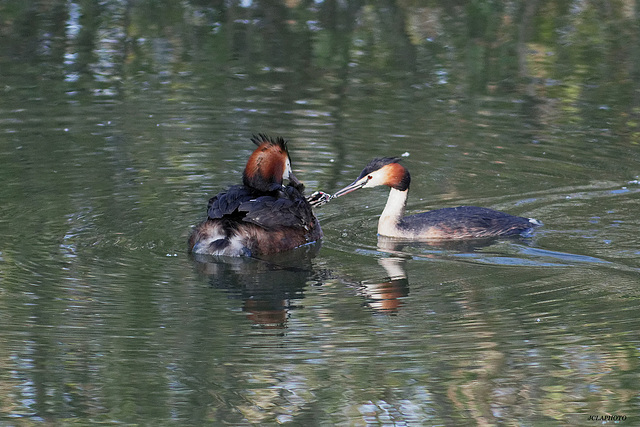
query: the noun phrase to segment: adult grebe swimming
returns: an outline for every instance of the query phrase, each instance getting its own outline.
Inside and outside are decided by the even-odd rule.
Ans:
[[[378,235],[416,240],[445,239],[463,239],[513,235],[525,233],[542,224],[537,220],[515,216],[502,212],[480,207],[466,206],[434,210],[403,217],[410,184],[410,175],[408,170],[399,163],[400,158],[376,158],[365,167],[359,177],[351,184],[335,193],[332,197],[339,197],[361,188],[367,188],[385,185],[391,187],[387,202],[378,223]]]
[[[319,240],[323,234],[319,223],[313,213],[312,206],[303,194],[304,186],[291,172],[291,163],[286,141],[280,137],[273,139],[262,134],[251,138],[258,147],[250,156],[243,174],[243,185],[234,186],[210,199],[208,205],[208,218],[195,227],[188,240],[189,252],[200,254],[235,256],[252,256],[269,254],[289,250]],[[283,185],[284,180],[289,180],[288,186]]]

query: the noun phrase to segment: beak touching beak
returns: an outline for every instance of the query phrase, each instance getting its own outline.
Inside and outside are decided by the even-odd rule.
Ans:
[[[365,178],[363,179],[357,180],[333,194],[332,198],[336,198],[352,192],[361,188],[367,183],[367,179]]]

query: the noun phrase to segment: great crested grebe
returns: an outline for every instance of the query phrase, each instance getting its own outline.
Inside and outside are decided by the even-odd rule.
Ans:
[[[304,185],[292,174],[291,163],[286,141],[281,137],[273,139],[262,134],[253,137],[252,141],[258,146],[249,158],[243,174],[243,185],[233,186],[210,199],[208,205],[208,218],[194,228],[188,240],[188,248],[190,252],[198,254],[237,256],[252,256],[269,254],[289,250],[319,240],[323,235],[320,225],[313,213],[311,204],[303,195]],[[289,180],[288,186],[283,185],[283,180]]]
[[[467,239],[522,234],[542,224],[537,220],[515,216],[502,212],[486,208],[471,206],[438,209],[403,217],[410,184],[410,175],[408,170],[399,163],[400,158],[376,158],[369,163],[354,182],[335,193],[332,198],[339,197],[361,188],[369,188],[384,185],[391,187],[387,202],[378,223],[378,235],[414,240],[451,239]]]

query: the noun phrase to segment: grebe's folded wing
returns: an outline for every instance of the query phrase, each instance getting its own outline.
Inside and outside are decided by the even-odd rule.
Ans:
[[[208,219],[232,218],[236,221],[241,221],[255,224],[266,229],[272,229],[286,227],[293,227],[306,228],[315,221],[311,206],[300,192],[295,187],[287,186],[277,193],[259,196],[245,186],[234,186],[226,191],[222,192],[210,199],[208,207]]]
[[[231,215],[237,212],[242,203],[249,201],[252,197],[250,190],[244,186],[238,185],[230,188],[226,191],[220,193],[209,200],[208,207],[208,219],[218,219],[224,216]]]
[[[402,218],[402,225],[409,229],[417,229],[435,226],[444,229],[453,234],[472,235],[480,237],[500,234],[504,235],[515,234],[537,226],[539,222],[533,222],[529,219],[486,208],[471,206],[462,206],[458,207],[438,209],[433,211],[429,211]]]
[[[242,221],[250,222],[267,229],[272,229],[284,227],[306,228],[313,223],[314,219],[313,213],[309,204],[303,199],[292,200],[287,198],[278,198],[270,196],[262,196],[243,203],[239,208],[239,212],[247,212]]]

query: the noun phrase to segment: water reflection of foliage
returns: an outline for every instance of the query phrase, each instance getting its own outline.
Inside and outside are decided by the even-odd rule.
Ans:
[[[360,0],[343,2],[327,1],[318,4],[309,1],[259,2],[243,8],[238,2],[168,1],[148,1],[70,2],[59,0],[50,2],[5,1],[0,8],[2,19],[2,56],[53,62],[62,61],[59,50],[94,52],[110,45],[117,47],[129,62],[134,54],[177,63],[195,59],[205,59],[244,60],[245,65],[292,67],[298,71],[334,68],[339,69],[346,65],[366,65],[371,68],[392,66],[404,71],[423,71],[430,66],[468,65],[467,72],[481,83],[503,85],[517,73],[528,74],[526,61],[518,63],[517,54],[525,57],[531,54],[522,44],[536,43],[550,50],[560,74],[574,74],[577,67],[610,78],[609,70],[616,71],[617,76],[636,70],[637,66],[620,67],[620,61],[638,60],[635,44],[627,41],[638,37],[633,5],[628,2],[608,2],[606,7],[593,3],[522,1],[518,2],[474,1],[463,3],[440,1],[421,2],[385,1],[370,5]],[[171,47],[169,58],[153,55],[162,39]]]
[[[400,84],[435,88],[453,95],[458,91],[488,93],[516,90],[546,101],[538,105],[543,120],[551,120],[559,113],[568,120],[574,119],[583,101],[597,101],[604,106],[593,127],[611,128],[611,119],[620,132],[638,142],[638,96],[634,88],[640,74],[640,42],[637,6],[630,2],[515,1],[511,2],[385,1],[368,4],[360,0],[341,2],[333,0],[318,3],[310,1],[252,2],[245,8],[240,2],[168,1],[79,1],[25,2],[14,0],[0,4],[0,59],[5,70],[11,62],[21,73],[25,62],[36,66],[30,72],[96,84],[110,82],[117,93],[118,83],[137,76],[142,72],[175,76],[182,72],[220,72],[238,76],[273,71],[286,71],[285,81],[294,86],[296,81],[313,78],[342,92],[355,86],[380,82],[378,76],[396,76]]]

